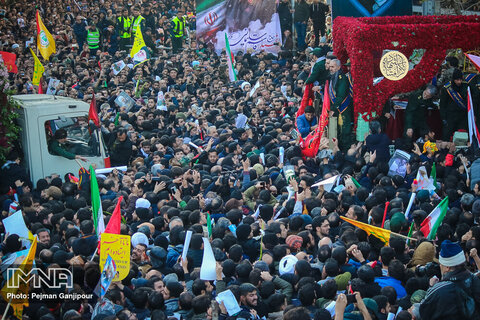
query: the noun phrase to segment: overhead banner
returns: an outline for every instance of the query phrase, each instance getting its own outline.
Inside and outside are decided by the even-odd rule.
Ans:
[[[334,19],[339,16],[352,17],[367,17],[390,16],[399,16],[412,15],[412,0],[332,0],[332,15]]]
[[[264,51],[276,54],[280,50],[281,40],[282,38],[279,17],[276,11],[276,2],[272,0],[268,1],[254,0],[196,0],[196,7],[197,16],[196,29],[197,42],[204,42],[207,46],[213,46],[218,54],[226,48],[225,39],[226,32],[230,45],[231,51],[235,54],[240,51],[245,52],[250,48],[255,52]]]

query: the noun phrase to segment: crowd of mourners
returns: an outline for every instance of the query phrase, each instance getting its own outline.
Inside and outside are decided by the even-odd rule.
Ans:
[[[0,12],[0,50],[17,53],[18,74],[11,74],[12,85],[19,94],[37,93],[38,88],[32,85],[33,59],[26,45],[35,46],[35,10],[39,10],[45,24],[55,38],[57,51],[45,65],[44,88],[52,77],[61,81],[56,94],[90,102],[95,93],[103,136],[113,166],[127,166],[127,170],[97,175],[106,225],[121,195],[122,234],[131,236],[131,264],[127,278],[111,284],[104,298],[31,300],[23,312],[22,319],[120,319],[177,319],[188,320],[211,319],[337,319],[385,320],[480,319],[480,256],[480,152],[474,145],[457,149],[448,137],[441,142],[423,123],[405,129],[405,134],[393,142],[385,133],[385,124],[392,114],[377,115],[379,119],[366,124],[366,135],[347,146],[339,146],[338,140],[323,138],[316,158],[304,158],[299,142],[290,135],[308,76],[317,58],[299,46],[298,51],[282,50],[278,56],[262,52],[236,53],[237,82],[229,82],[225,52],[218,56],[211,48],[195,40],[195,1],[42,1],[5,1]],[[74,287],[69,293],[93,294],[101,275],[89,185],[56,174],[31,182],[21,162],[21,152],[13,150],[1,170],[2,219],[9,215],[15,192],[28,229],[39,238],[34,262],[38,268],[64,267],[72,270]],[[136,21],[153,58],[132,69],[127,66],[115,76],[112,64],[121,60],[130,65],[131,27]],[[448,210],[432,241],[419,230],[426,216],[448,195]],[[412,240],[392,235],[388,243],[340,219],[344,216],[406,236],[413,222]],[[216,262],[216,281],[205,281],[200,278],[205,236],[209,238]],[[411,155],[404,175],[388,175],[393,146]],[[416,190],[417,171],[424,166],[429,175],[435,163],[437,189],[433,192]],[[0,248],[3,262],[22,249],[22,241],[16,234],[6,234]],[[224,304],[214,298],[227,289],[233,293],[241,311],[229,315]],[[441,75],[453,82],[462,78],[453,59]],[[129,111],[114,102],[121,90],[135,100]],[[313,184],[339,174],[339,186],[329,188]],[[181,259],[185,237],[188,230],[193,232],[186,260]],[[320,27],[316,44],[327,46],[331,41]],[[418,192],[407,220],[405,213],[412,192]],[[422,95],[425,101],[435,96],[436,88],[428,87]],[[281,20],[285,38],[289,36],[292,21]],[[63,289],[31,288],[30,292],[57,293]],[[304,19],[309,28],[317,28],[306,10]],[[285,175],[285,166],[294,166],[294,178]],[[50,139],[63,140],[66,133],[60,130]],[[165,103],[158,107],[158,91],[164,92]],[[288,1],[281,1],[279,9],[289,11]],[[0,312],[4,312],[8,302],[1,301]],[[418,96],[417,112],[424,112]],[[415,114],[410,114],[409,123],[416,123]],[[14,319],[11,307],[5,318]],[[209,215],[212,223],[210,236],[208,228]],[[177,29],[182,20],[186,29]],[[315,0],[307,9],[315,10]],[[258,80],[260,86],[250,94]]]

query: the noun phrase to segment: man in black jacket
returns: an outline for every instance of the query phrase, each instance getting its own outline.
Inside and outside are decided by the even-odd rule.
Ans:
[[[126,130],[122,128],[117,131],[117,137],[110,147],[110,158],[112,166],[122,166],[128,164],[132,155],[132,142],[128,139]]]
[[[277,10],[279,16],[282,34],[284,34],[285,29],[286,30],[291,30],[292,28],[292,17],[290,1],[288,0],[282,0],[279,4]]]
[[[8,154],[7,158],[7,162],[1,167],[0,172],[0,184],[2,192],[3,193],[9,192],[9,188],[15,189],[16,187],[15,181],[19,180],[26,185],[30,185],[31,183],[28,175],[24,167],[20,166],[20,161],[21,161],[19,153],[14,150]]]
[[[480,312],[480,280],[475,276],[465,269],[464,265],[466,260],[465,255],[460,245],[449,240],[445,240],[442,242],[439,260],[442,277],[441,281],[433,285],[427,292],[425,299],[420,306],[421,320],[454,319],[478,319]]]
[[[318,47],[320,38],[325,35],[326,27],[325,22],[326,18],[326,14],[329,10],[329,6],[320,0],[314,0],[310,6],[310,17],[312,20],[315,39],[315,47]]]

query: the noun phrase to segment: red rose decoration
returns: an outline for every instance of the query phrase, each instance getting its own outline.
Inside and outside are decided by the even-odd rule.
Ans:
[[[386,101],[395,94],[413,91],[430,82],[439,70],[448,49],[460,48],[466,51],[480,47],[480,16],[405,16],[403,17],[386,17],[362,18],[336,17],[333,26],[334,51],[338,58],[345,63],[350,57],[353,82],[354,100],[354,107],[356,114],[367,112],[371,114],[374,110],[380,115]],[[373,79],[379,66],[378,53],[384,50],[397,50],[410,57],[414,49],[425,49],[425,52],[419,64],[414,67],[404,78],[398,81],[393,81],[386,79],[374,86]]]

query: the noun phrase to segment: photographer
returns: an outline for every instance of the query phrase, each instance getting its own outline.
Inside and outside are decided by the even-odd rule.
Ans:
[[[442,242],[439,260],[442,277],[440,281],[437,277],[430,279],[431,288],[427,292],[425,299],[420,306],[420,314],[422,320],[446,319],[475,319],[479,317],[480,295],[480,280],[475,276],[465,269],[465,254],[459,245],[448,240]]]

